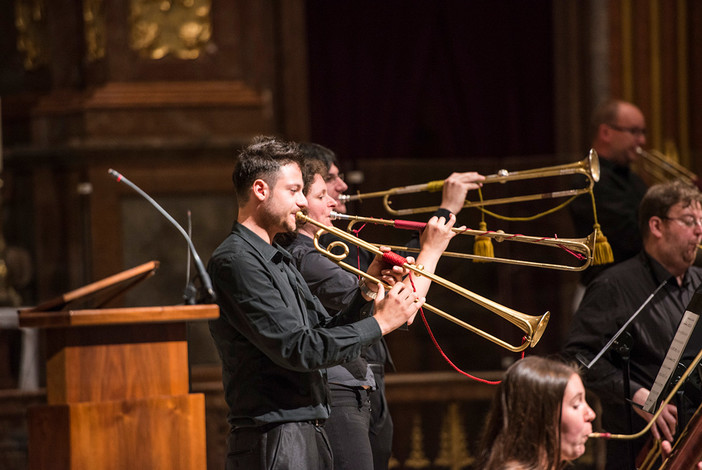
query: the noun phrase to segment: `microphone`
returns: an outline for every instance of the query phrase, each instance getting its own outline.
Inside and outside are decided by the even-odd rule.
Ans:
[[[200,280],[204,289],[204,293],[200,292],[201,295],[199,299],[195,299],[192,294],[187,294],[190,289],[186,288],[186,295],[184,295],[187,304],[202,303],[212,303],[217,299],[213,289],[211,280],[203,265],[203,264],[194,246],[191,238],[185,231],[182,226],[169,215],[160,205],[141,189],[121,174],[113,169],[109,169],[108,172],[118,182],[124,183],[142,196],[151,204],[172,224],[177,228],[186,240],[196,266]]]

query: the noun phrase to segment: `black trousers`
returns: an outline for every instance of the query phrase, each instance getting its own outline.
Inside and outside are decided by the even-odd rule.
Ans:
[[[373,453],[374,466],[374,470],[387,470],[392,451],[392,445],[394,426],[385,396],[384,373],[383,365],[378,364],[370,364],[373,370],[377,388],[371,395],[371,415],[370,440]]]
[[[331,448],[323,427],[309,422],[292,422],[256,428],[239,428],[230,432],[227,438],[228,452],[225,465],[225,470],[297,470],[301,469],[318,470],[328,470],[333,469]]]
[[[330,384],[331,394],[331,411],[330,416],[325,425],[325,429],[331,444],[335,470],[373,470],[373,451],[369,435],[371,422],[371,406],[370,397],[376,393],[362,388],[345,387],[340,385]]]

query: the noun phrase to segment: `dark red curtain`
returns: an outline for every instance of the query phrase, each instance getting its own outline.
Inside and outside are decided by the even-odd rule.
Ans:
[[[312,140],[333,148],[346,162],[360,158],[453,158],[471,156],[503,156],[553,153],[553,65],[551,0],[472,0],[432,1],[363,0],[347,1],[307,0]]]

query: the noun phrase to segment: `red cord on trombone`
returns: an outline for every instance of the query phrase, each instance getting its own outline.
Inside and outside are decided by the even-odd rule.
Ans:
[[[492,381],[477,377],[464,371],[454,364],[439,345],[427,321],[422,308],[420,307],[419,311],[424,324],[434,345],[447,363],[455,370],[461,374],[474,380],[485,384],[496,385],[502,381]],[[383,259],[388,263],[399,266],[403,266],[407,261],[404,257],[391,251],[389,252],[383,253]],[[414,291],[416,292],[416,288],[414,284],[411,271],[409,275],[410,282]],[[523,343],[526,339],[526,335],[523,339]],[[524,356],[524,352],[522,352],[522,359]]]
[[[393,226],[398,229],[411,230],[421,232],[426,227],[427,223],[399,219],[393,220]],[[515,234],[509,235],[503,234],[497,231],[489,230],[485,230],[475,237],[486,236],[492,234],[499,235],[506,240],[524,236],[523,234]],[[586,256],[580,253],[575,252],[571,250],[564,245],[559,244],[557,246],[578,260],[585,260]],[[541,237],[536,241],[558,240],[558,236],[554,234],[554,237]],[[366,226],[365,222],[359,229],[352,229],[356,236],[360,238],[360,231]],[[472,229],[466,227],[459,233],[464,233]],[[373,218],[371,218],[371,223],[373,222]]]

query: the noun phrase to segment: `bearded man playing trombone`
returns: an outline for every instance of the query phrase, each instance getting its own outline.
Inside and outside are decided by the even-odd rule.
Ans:
[[[233,175],[238,201],[238,216],[231,233],[214,252],[208,266],[221,316],[210,323],[210,330],[222,362],[225,398],[229,407],[228,420],[232,430],[227,437],[227,469],[242,468],[253,469],[287,468],[332,469],[332,454],[322,425],[329,416],[329,399],[324,369],[357,358],[363,349],[400,326],[411,323],[424,301],[400,281],[387,291],[380,284],[373,304],[374,315],[360,319],[360,312],[367,302],[359,291],[343,311],[331,317],[310,290],[286,251],[273,242],[275,235],[295,230],[297,213],[307,207],[299,161],[301,157],[298,145],[270,138],[260,138],[240,153]],[[453,232],[448,228],[442,228],[447,242]],[[380,266],[375,266],[374,276],[380,276]]]

